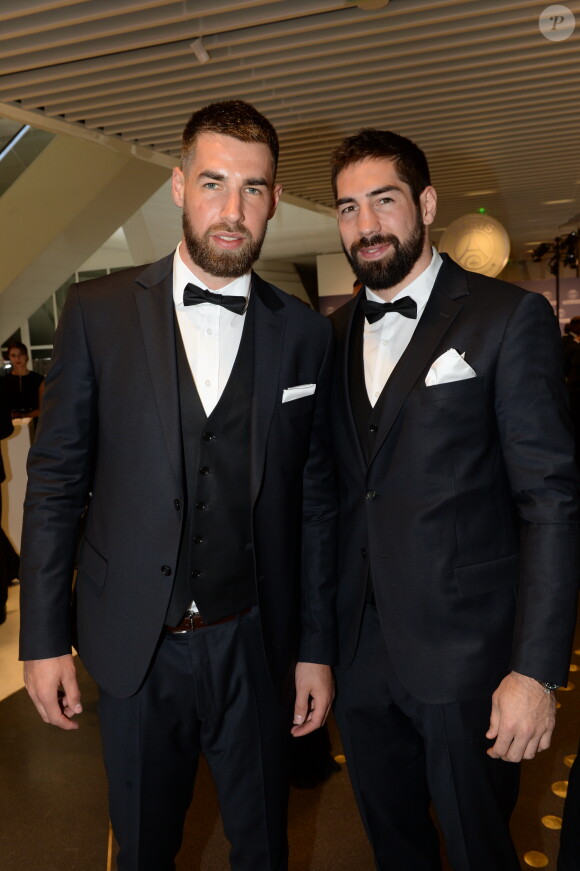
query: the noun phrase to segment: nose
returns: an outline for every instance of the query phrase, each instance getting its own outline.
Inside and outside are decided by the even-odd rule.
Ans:
[[[223,220],[231,224],[243,221],[244,216],[243,209],[243,205],[241,193],[237,191],[229,191],[226,195],[221,212],[221,216]]]
[[[370,204],[363,202],[359,207],[357,219],[359,235],[364,236],[370,236],[376,233],[379,233],[381,228],[378,217]]]

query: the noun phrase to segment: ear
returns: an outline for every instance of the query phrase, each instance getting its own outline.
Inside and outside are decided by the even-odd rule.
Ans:
[[[431,225],[435,219],[437,208],[437,194],[435,190],[432,186],[427,186],[420,195],[420,203],[421,213],[424,225],[427,226]]]
[[[275,184],[272,191],[271,202],[270,209],[268,215],[268,220],[270,220],[274,215],[276,211],[280,197],[282,193],[283,187],[279,184]]]
[[[181,169],[175,166],[172,173],[172,194],[173,200],[176,206],[183,209],[184,201],[184,192],[185,180],[184,175]]]

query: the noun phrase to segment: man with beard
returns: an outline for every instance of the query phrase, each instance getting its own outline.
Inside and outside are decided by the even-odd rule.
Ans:
[[[206,106],[192,116],[184,131],[181,168],[173,169],[173,200],[183,211],[183,239],[174,254],[156,263],[72,287],[59,326],[43,404],[43,418],[30,458],[22,554],[22,646],[27,689],[44,721],[73,730],[82,708],[71,652],[71,578],[80,518],[89,498],[79,550],[74,602],[78,651],[99,688],[99,713],[113,827],[119,846],[119,871],[167,871],[174,868],[200,753],[205,753],[216,783],[233,870],[280,871],[287,868],[285,752],[291,735],[305,735],[323,724],[332,699],[334,526],[337,514],[326,410],[332,363],[331,323],[250,272],[282,190],[275,182],[278,142],[273,126],[248,103],[234,101]]]
[[[425,155],[414,143],[393,133],[365,129],[337,147],[331,162],[340,234],[347,257],[364,288],[333,316],[338,345],[332,412],[333,433],[341,480],[338,610],[340,666],[336,671],[336,711],[358,805],[374,850],[377,869],[440,870],[439,841],[428,811],[432,800],[453,871],[516,871],[520,867],[507,824],[517,796],[519,762],[549,747],[555,716],[554,688],[566,683],[574,622],[578,571],[578,489],[556,318],[543,296],[465,270],[430,246],[428,232],[437,208]]]

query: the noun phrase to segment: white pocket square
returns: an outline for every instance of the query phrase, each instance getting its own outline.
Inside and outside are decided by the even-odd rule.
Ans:
[[[438,384],[469,379],[477,376],[472,367],[464,360],[465,352],[461,355],[454,349],[450,349],[436,359],[433,363],[427,374],[425,381],[425,386],[432,386]]]
[[[282,399],[282,403],[284,403],[315,394],[316,384],[306,384],[304,385],[300,385],[284,389]]]

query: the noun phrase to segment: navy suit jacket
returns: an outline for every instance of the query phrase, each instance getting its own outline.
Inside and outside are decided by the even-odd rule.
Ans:
[[[578,579],[578,483],[557,323],[549,303],[540,295],[464,270],[446,256],[426,307],[410,343],[388,381],[371,462],[365,462],[353,417],[348,388],[348,347],[359,295],[332,315],[338,343],[332,406],[332,425],[340,476],[340,536],[338,612],[341,663],[347,667],[354,654],[363,609],[369,565],[382,627],[392,665],[402,683],[422,701],[436,703],[480,697],[492,691],[510,669],[543,680],[566,684],[575,616]],[[450,347],[464,354],[476,378],[425,387],[425,377],[433,362]]]
[[[30,458],[23,536],[21,580],[22,606],[21,659],[36,659],[68,653],[71,645],[71,581],[81,512],[92,493],[80,548],[76,586],[79,653],[96,682],[110,693],[123,697],[135,692],[143,680],[161,634],[172,587],[184,516],[184,488],[174,327],[171,255],[156,263],[72,286],[58,327],[51,370],[47,378],[40,424]],[[296,659],[331,664],[334,657],[333,595],[336,503],[327,414],[333,359],[333,335],[329,321],[253,274],[251,291],[255,296],[255,344],[250,466],[257,592],[265,650],[275,684],[282,691],[290,688]],[[282,404],[284,388],[316,383],[315,394]]]

